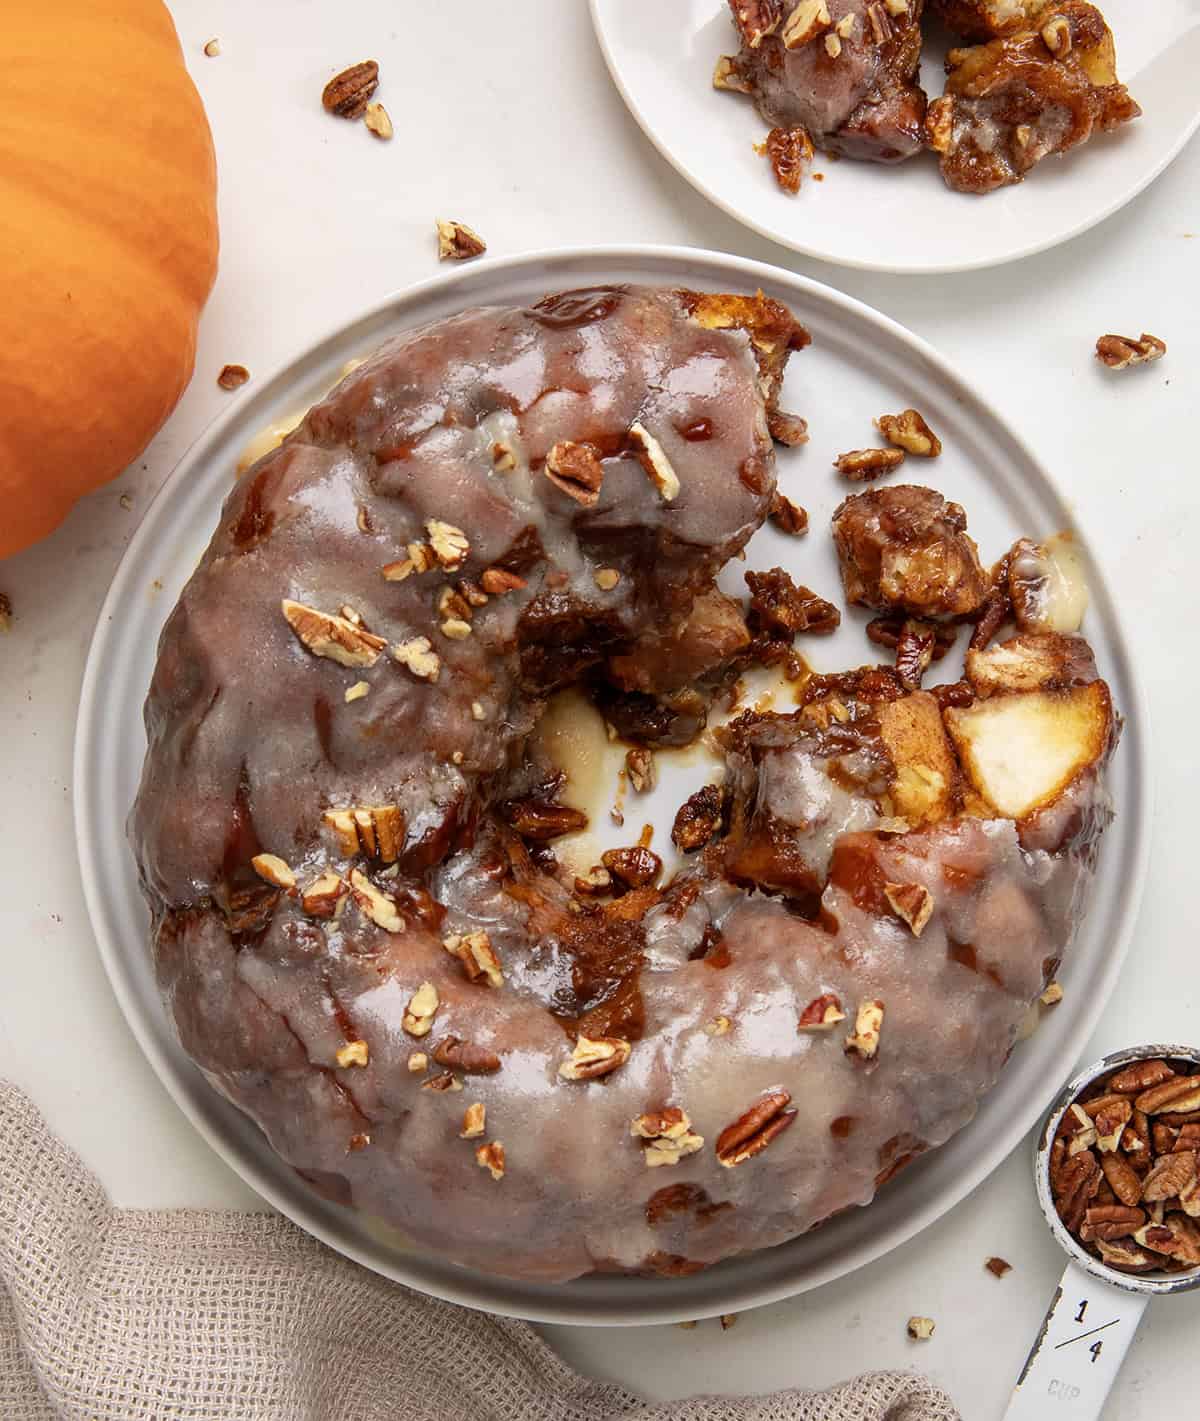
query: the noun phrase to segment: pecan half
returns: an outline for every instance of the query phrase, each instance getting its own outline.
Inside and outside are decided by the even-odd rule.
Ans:
[[[1120,1094],[1140,1095],[1151,1088],[1175,1077],[1176,1073],[1166,1061],[1158,1059],[1134,1061],[1111,1078],[1107,1083],[1107,1090]]]
[[[466,1074],[489,1074],[498,1071],[501,1066],[501,1060],[494,1052],[451,1035],[446,1037],[435,1047],[432,1056],[437,1063],[446,1067],[459,1070]]]
[[[329,80],[322,93],[322,104],[325,110],[337,116],[353,120],[362,116],[378,85],[379,67],[377,61],[369,60],[350,66]]]
[[[513,829],[523,837],[540,844],[587,827],[588,819],[586,814],[569,806],[534,798],[508,801],[501,805],[501,813]]]
[[[1101,1168],[1094,1155],[1088,1150],[1067,1158],[1055,1176],[1051,1175],[1052,1190],[1059,1213],[1069,1231],[1076,1234],[1081,1226],[1087,1208],[1099,1188],[1102,1177]]]
[[[787,1091],[781,1089],[767,1093],[734,1122],[719,1134],[715,1147],[718,1160],[723,1167],[733,1168],[758,1155],[770,1145],[774,1139],[793,1123],[797,1113],[795,1109],[788,1109],[791,1097]]]
[[[557,1075],[569,1081],[591,1080],[610,1074],[623,1066],[630,1056],[631,1048],[629,1041],[622,1038],[590,1038],[581,1035],[576,1041],[570,1059],[559,1066]]]
[[[398,911],[394,900],[380,890],[357,868],[349,873],[350,891],[359,910],[371,921],[389,933],[398,933],[404,930],[404,922]]]
[[[1109,369],[1122,370],[1130,366],[1154,362],[1166,354],[1167,346],[1161,339],[1144,332],[1140,339],[1109,334],[1098,339],[1096,346],[1096,358]]]
[[[1130,1236],[1146,1223],[1146,1214],[1142,1209],[1117,1203],[1108,1205],[1094,1205],[1086,1209],[1080,1229],[1080,1237],[1083,1242],[1091,1242],[1102,1238],[1107,1241]]]
[[[1149,1117],[1166,1112],[1187,1112],[1200,1108],[1200,1077],[1176,1077],[1150,1088],[1137,1096],[1134,1105]]]
[[[1178,1197],[1182,1191],[1195,1184],[1197,1173],[1197,1155],[1193,1150],[1165,1154],[1157,1161],[1142,1183],[1142,1200],[1150,1203],[1167,1200]]]

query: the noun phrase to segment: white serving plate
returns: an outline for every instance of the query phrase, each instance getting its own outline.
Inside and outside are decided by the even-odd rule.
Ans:
[[[825,173],[821,184],[806,180],[798,197],[779,190],[766,160],[753,151],[768,130],[749,97],[712,90],[711,76],[717,57],[737,50],[727,0],[590,0],[595,29],[614,82],[647,137],[694,187],[746,226],[796,251],[846,266],[905,273],[961,271],[997,265],[1066,242],[1123,207],[1165,169],[1200,125],[1200,90],[1194,78],[1200,65],[1200,12],[1193,0],[1102,0],[1101,7],[1116,37],[1120,76],[1143,107],[1143,117],[1115,134],[1098,137],[1061,160],[1047,159],[1023,184],[981,197],[953,193],[942,182],[932,155],[921,154],[896,167],[818,157],[813,170]],[[947,37],[930,22],[922,68],[924,88],[932,97],[942,93]]]
[[[909,1167],[869,1209],[848,1212],[805,1238],[681,1279],[590,1278],[559,1286],[513,1282],[433,1258],[373,1221],[316,1198],[269,1148],[257,1128],[210,1088],[178,1047],[159,1004],[147,944],[148,920],[123,830],[145,750],[141,711],[161,626],[209,539],[241,451],[265,426],[308,405],[332,383],[345,363],[395,332],[479,303],[526,303],[549,291],[605,282],[640,282],[765,292],[787,302],[813,333],[814,345],[791,362],[783,404],[809,417],[813,440],[804,450],[780,450],[781,486],[810,511],[813,532],[797,541],[765,527],[749,546],[746,567],[782,564],[827,596],[838,594],[838,579],[827,519],[847,489],[830,466],[835,453],[873,442],[872,417],[911,404],[923,411],[946,445],[938,462],[909,461],[906,473],[964,502],[985,560],[997,557],[1020,534],[1049,535],[1073,522],[1047,474],[991,408],[926,344],[874,310],[809,279],[732,256],[678,248],[632,247],[540,253],[472,264],[393,296],[333,332],[270,379],[254,383],[198,441],[165,483],[131,542],[100,612],[82,686],[75,755],[76,830],[83,883],[101,955],[131,1028],[163,1083],[210,1145],[265,1199],[335,1249],[390,1278],[451,1301],[533,1320],[610,1325],[676,1321],[743,1309],[806,1290],[863,1266],[932,1223],[982,1181],[1033,1125],[1077,1059],[1113,988],[1134,922],[1146,866],[1150,816],[1146,713],[1110,592],[1095,570],[1086,629],[1128,724],[1110,777],[1120,815],[1103,842],[1101,874],[1086,923],[1063,971],[1066,999],[1014,1056],[974,1123],[943,1148]],[[674,809],[705,769],[687,765],[664,773],[655,801],[637,801],[636,824],[651,818],[663,845]],[[804,647],[819,670],[875,660],[854,611],[834,638]],[[734,564],[728,584],[737,588],[742,564]]]

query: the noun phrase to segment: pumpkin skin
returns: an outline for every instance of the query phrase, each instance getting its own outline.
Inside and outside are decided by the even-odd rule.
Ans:
[[[216,167],[210,130],[170,17],[160,0],[56,0],[4,7],[5,80],[0,93],[0,558],[27,546],[55,528],[80,496],[117,476],[143,450],[174,408],[193,372],[198,317],[215,278],[217,256]]]

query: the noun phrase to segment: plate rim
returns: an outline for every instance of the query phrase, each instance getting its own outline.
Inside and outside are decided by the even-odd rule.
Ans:
[[[156,537],[156,521],[191,474],[251,403],[268,402],[291,373],[355,327],[460,287],[487,286],[494,276],[527,268],[545,274],[550,289],[561,266],[573,280],[572,264],[609,268],[624,264],[688,270],[701,281],[733,280],[745,285],[782,284],[897,337],[941,382],[948,395],[975,406],[980,420],[1000,432],[1066,511],[1060,488],[1022,437],[963,375],[929,343],[877,309],[813,278],[763,262],[727,253],[677,245],[626,244],[548,248],[480,261],[394,290],[327,328],[204,427],[177,462],[149,504],[120,561],[96,616],[81,684],[72,758],[75,842],[85,902],[100,958],[125,1021],[163,1088],[217,1155],[271,1206],[337,1252],[383,1276],[449,1302],[538,1323],[602,1326],[654,1325],[713,1316],[779,1301],[849,1275],[911,1240],[964,1200],[1015,1150],[1041,1118],[1057,1090],[1057,1074],[1017,1112],[1022,1127],[1001,1132],[1006,1144],[985,1146],[951,1186],[856,1247],[851,1268],[832,1260],[816,1266],[799,1287],[782,1280],[732,1282],[716,1302],[681,1303],[664,1290],[655,1300],[651,1281],[633,1316],[598,1297],[580,1302],[563,1291],[564,1302],[514,1303],[502,1294],[523,1282],[463,1268],[461,1284],[415,1280],[405,1268],[375,1255],[324,1222],[321,1201],[287,1197],[256,1161],[221,1135],[189,1097],[184,1075],[196,1070],[189,1060],[183,1070],[158,1043],[137,1002],[133,972],[106,923],[103,875],[90,847],[90,829],[98,814],[89,771],[104,721],[105,660],[119,623],[113,615],[142,571],[143,553]],[[1129,948],[1142,899],[1149,862],[1154,786],[1150,765],[1151,730],[1144,689],[1135,671],[1119,607],[1100,583],[1112,636],[1112,661],[1121,667],[1131,697],[1124,740],[1138,801],[1124,810],[1135,857],[1099,975],[1089,978],[1088,1005],[1058,1045],[1065,1071],[1078,1061],[1114,989]],[[1088,546],[1085,523],[1072,511],[1070,521]]]
[[[848,269],[906,276],[931,276],[993,270],[1062,246],[1099,226],[1135,200],[1165,172],[1200,128],[1200,105],[1174,144],[1165,149],[1157,164],[1147,169],[1132,187],[1062,233],[1029,243],[1001,257],[916,265],[845,257],[822,247],[811,246],[753,218],[698,178],[657,132],[623,78],[604,27],[601,10],[615,0],[587,0],[593,31],[612,84],[646,139],[681,178],[716,207],[744,227],[790,251]]]

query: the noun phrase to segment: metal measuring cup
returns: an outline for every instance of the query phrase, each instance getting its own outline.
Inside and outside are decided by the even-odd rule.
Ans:
[[[1097,1421],[1148,1302],[1156,1295],[1178,1294],[1200,1286],[1200,1268],[1184,1273],[1131,1274],[1118,1271],[1089,1254],[1069,1232],[1059,1216],[1052,1197],[1049,1168],[1052,1144],[1064,1114],[1084,1089],[1100,1077],[1141,1059],[1181,1060],[1200,1066],[1200,1049],[1174,1045],[1147,1045],[1114,1053],[1076,1075],[1059,1095],[1038,1137],[1034,1154],[1034,1175],[1038,1199],[1052,1234],[1070,1259],[1015,1388],[1004,1421],[1043,1421],[1050,1416],[1066,1421]]]

